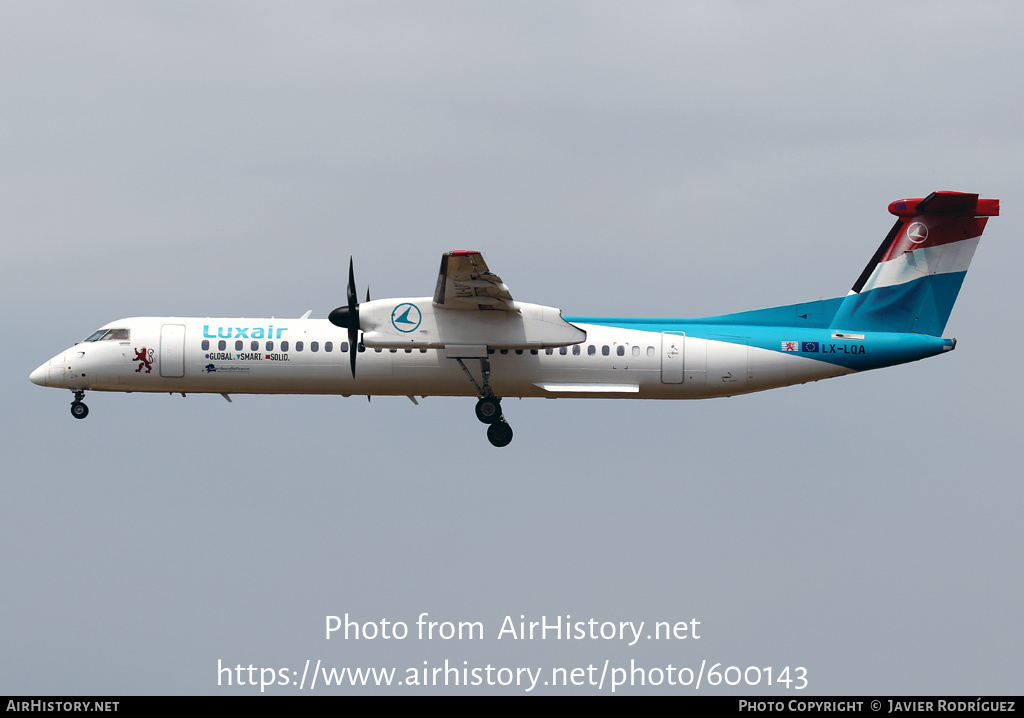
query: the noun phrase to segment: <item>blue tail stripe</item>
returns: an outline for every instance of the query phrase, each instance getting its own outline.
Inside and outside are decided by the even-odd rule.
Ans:
[[[907,283],[875,289],[846,297],[832,321],[832,329],[843,330],[901,332],[941,336],[967,272],[955,273],[930,275]]]

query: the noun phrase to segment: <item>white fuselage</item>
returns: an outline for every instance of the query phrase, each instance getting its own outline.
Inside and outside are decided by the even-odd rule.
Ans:
[[[103,329],[126,329],[128,336],[81,342],[55,356],[32,373],[33,383],[79,390],[135,392],[451,396],[477,396],[477,391],[455,359],[448,357],[444,349],[367,347],[358,353],[355,378],[351,373],[347,332],[322,319],[264,319],[143,317],[113,321]],[[657,332],[577,323],[587,336],[582,343],[563,347],[516,350],[490,350],[490,384],[497,397],[582,397],[672,399],[717,397],[752,392],[852,373],[849,368],[730,341],[689,337],[680,332]],[[466,358],[465,364],[480,381],[479,362]]]

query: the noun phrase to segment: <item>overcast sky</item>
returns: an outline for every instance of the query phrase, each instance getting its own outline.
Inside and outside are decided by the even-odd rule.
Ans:
[[[259,693],[259,687],[218,684],[218,664],[301,669],[309,659],[330,667],[459,668],[693,667],[806,667],[807,687],[621,687],[622,692],[813,694],[1018,694],[1024,662],[1019,633],[1024,547],[1020,525],[1020,333],[1014,330],[1021,262],[1023,7],[1014,3],[586,2],[0,2],[0,296],[6,309],[4,481],[0,482],[0,694]],[[357,282],[376,297],[430,295],[443,251],[479,248],[518,300],[558,306],[568,315],[701,316],[844,295],[892,224],[887,203],[937,190],[971,191],[1002,200],[1003,216],[991,220],[945,334],[959,339],[956,352],[919,363],[756,395],[699,402],[506,400],[516,441],[501,451],[487,445],[469,399],[294,397],[88,394],[89,420],[69,416],[70,393],[29,384],[30,370],[103,324],[125,316],[323,316],[344,301],[348,257],[354,255]],[[503,619],[571,616],[574,622],[699,621],[699,640],[498,640]],[[407,622],[407,640],[325,640],[325,616],[349,614],[361,622]],[[484,640],[418,640],[415,621],[424,612],[433,620],[481,622]],[[427,690],[522,693],[523,686],[486,686]],[[608,693],[604,688],[538,686],[533,692]],[[266,693],[298,694],[297,686],[271,686]]]

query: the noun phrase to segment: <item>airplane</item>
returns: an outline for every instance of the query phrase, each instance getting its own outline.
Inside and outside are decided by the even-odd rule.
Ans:
[[[978,194],[942,191],[920,198],[893,201],[887,209],[898,219],[846,296],[724,315],[690,319],[562,316],[561,309],[516,301],[500,277],[490,271],[479,251],[459,250],[443,254],[433,297],[391,298],[358,302],[352,261],[350,257],[346,304],[331,311],[327,319],[310,319],[311,310],[298,319],[135,317],[111,322],[41,365],[29,375],[34,384],[72,390],[71,415],[82,420],[90,413],[83,399],[86,391],[197,393],[242,394],[406,395],[416,404],[418,396],[476,396],[476,414],[493,446],[506,447],[514,437],[500,403],[506,397],[688,399],[730,396],[798,384],[915,361],[955,349],[956,341],[941,336],[988,218],[999,214],[999,199],[980,199]]]

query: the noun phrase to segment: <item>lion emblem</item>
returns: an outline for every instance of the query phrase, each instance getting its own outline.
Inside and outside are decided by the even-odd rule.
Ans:
[[[153,349],[147,349],[145,346],[140,349],[134,349],[135,353],[135,357],[133,361],[139,362],[139,366],[136,370],[137,373],[140,372],[145,368],[145,373],[151,373],[155,353]]]

